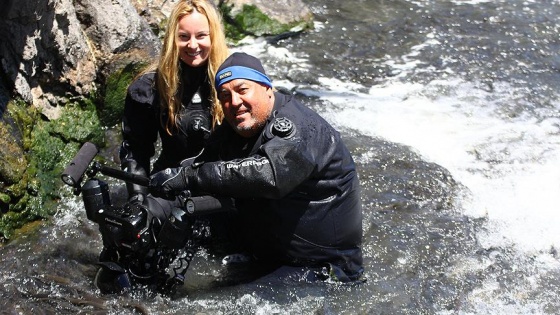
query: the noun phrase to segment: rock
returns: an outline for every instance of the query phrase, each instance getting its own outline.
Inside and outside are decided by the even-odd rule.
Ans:
[[[16,3],[12,0],[4,7],[0,22],[0,33],[2,37],[11,39],[0,41],[0,54],[2,71],[13,85],[9,88],[17,95],[38,108],[43,108],[51,99],[56,101],[60,98],[69,95],[78,95],[91,93],[95,87],[96,72],[95,59],[77,20],[71,0],[21,0]]]
[[[116,54],[126,52],[132,50],[144,50],[147,56],[155,57],[159,53],[160,45],[159,39],[153,33],[147,22],[137,14],[136,10],[129,0],[75,0],[74,4],[78,18],[89,40],[91,40],[100,54]]]
[[[232,13],[234,16],[241,11],[244,5],[253,5],[270,18],[284,24],[291,24],[304,22],[308,22],[312,20],[312,13],[308,7],[300,0],[280,0],[272,2],[264,0],[224,0],[223,3],[234,7]]]
[[[140,61],[147,62],[154,60],[158,56],[161,44],[159,38],[155,35],[147,21],[138,14],[135,8],[129,0],[75,0],[74,4],[78,18],[88,38],[93,44],[96,57],[100,84],[104,85],[108,76],[129,64]]]
[[[159,50],[159,39],[152,32],[147,22],[138,15],[129,0],[90,0],[86,1],[56,0],[21,0],[16,3],[11,0],[4,6],[0,21],[0,35],[8,40],[0,41],[0,57],[2,71],[13,86],[8,87],[17,96],[41,109],[47,118],[56,119],[59,115],[56,109],[58,105],[66,103],[67,98],[88,96],[95,91],[100,80],[98,76],[100,70],[111,71],[106,69],[107,65],[114,66],[116,59],[126,64],[130,59],[145,60],[156,57]]]
[[[313,16],[311,11],[305,6],[301,0],[280,0],[273,3],[260,0],[221,0],[220,7],[224,15],[225,25],[227,36],[235,40],[239,40],[248,35],[260,37],[273,37],[280,38],[285,37],[285,34],[296,34],[312,27]]]

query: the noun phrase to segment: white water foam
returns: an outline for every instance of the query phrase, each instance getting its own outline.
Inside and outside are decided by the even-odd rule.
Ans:
[[[512,241],[527,251],[549,250],[551,246],[560,246],[560,236],[557,232],[560,220],[556,204],[556,195],[560,188],[560,170],[557,166],[560,159],[560,141],[559,130],[560,120],[552,118],[542,121],[529,117],[510,119],[499,116],[498,103],[505,101],[510,88],[506,83],[502,87],[504,92],[487,92],[470,83],[458,80],[434,81],[425,86],[389,82],[381,86],[372,87],[368,94],[350,92],[335,79],[322,79],[324,92],[318,94],[335,106],[324,114],[334,124],[351,128],[368,135],[377,136],[412,147],[426,159],[444,166],[461,182],[468,187],[472,194],[472,200],[464,211],[469,215],[476,217],[487,216],[491,224],[496,226],[493,235],[489,235],[486,246],[499,246]],[[445,91],[446,95],[436,95],[437,91]]]
[[[542,292],[541,275],[547,274],[549,270],[558,270],[560,262],[552,255],[560,245],[560,216],[557,205],[557,195],[560,190],[560,138],[559,131],[560,121],[557,117],[539,120],[532,117],[504,118],[499,115],[495,92],[488,93],[467,82],[452,79],[445,82],[433,82],[425,86],[390,82],[371,88],[368,94],[351,93],[336,80],[323,79],[324,92],[317,93],[324,99],[333,104],[323,115],[336,126],[352,128],[363,134],[380,137],[412,147],[427,160],[447,168],[457,180],[470,189],[470,198],[461,203],[463,212],[469,216],[487,218],[487,232],[477,234],[480,245],[490,251],[494,248],[514,248],[512,269],[521,268],[531,275],[516,286],[506,289],[493,277],[489,277],[466,296],[465,305],[468,310],[462,309],[460,314],[542,314],[546,302],[531,298],[531,292]],[[506,93],[499,93],[497,100],[508,101]],[[477,262],[466,267],[471,273],[481,262]],[[434,88],[447,93],[434,95]],[[496,262],[492,257],[487,263],[493,266]],[[503,84],[504,92],[508,90],[508,84]]]

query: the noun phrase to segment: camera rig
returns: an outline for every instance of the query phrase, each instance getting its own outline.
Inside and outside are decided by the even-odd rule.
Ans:
[[[99,258],[100,267],[95,279],[95,283],[102,293],[122,293],[141,286],[165,294],[173,293],[185,281],[185,274],[201,242],[210,237],[209,224],[204,218],[205,214],[223,211],[226,201],[210,196],[191,196],[187,190],[178,196],[177,207],[173,207],[168,218],[163,221],[152,215],[149,208],[156,205],[148,202],[128,202],[121,206],[114,206],[111,202],[108,183],[97,178],[98,173],[117,179],[144,186],[148,186],[149,178],[108,167],[93,160],[98,153],[98,149],[94,144],[86,142],[65,169],[61,176],[63,182],[72,187],[75,195],[81,194],[88,219],[98,224],[103,242],[103,249]]]

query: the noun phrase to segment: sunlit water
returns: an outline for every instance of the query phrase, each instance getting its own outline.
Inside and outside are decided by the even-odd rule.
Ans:
[[[560,187],[560,103],[558,99],[560,79],[559,1],[381,1],[321,1],[307,1],[316,15],[315,31],[275,42],[252,40],[237,49],[260,56],[276,86],[290,91],[339,129],[355,157],[363,187],[364,221],[364,247],[367,283],[349,287],[326,283],[307,283],[296,273],[267,277],[242,285],[221,285],[219,281],[227,271],[218,258],[202,251],[195,257],[184,287],[173,297],[136,295],[128,296],[101,296],[91,283],[100,246],[96,226],[85,218],[79,199],[64,200],[53,222],[1,250],[0,309],[15,313],[96,313],[329,314],[560,314],[560,264],[558,258],[560,216],[556,200]]]

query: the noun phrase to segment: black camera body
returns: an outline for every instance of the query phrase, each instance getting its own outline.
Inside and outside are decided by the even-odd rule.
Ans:
[[[130,251],[140,254],[144,254],[148,249],[154,245],[154,241],[153,228],[150,223],[150,216],[146,207],[139,203],[127,203],[120,207],[114,207],[111,203],[108,186],[106,182],[94,178],[87,181],[82,188],[82,196],[86,212],[88,219],[98,224],[104,241],[104,245],[121,251]]]
[[[172,293],[177,286],[184,283],[185,274],[200,242],[210,236],[209,225],[202,217],[206,214],[222,211],[230,207],[221,204],[227,199],[218,199],[211,196],[191,197],[188,191],[181,194],[180,201],[181,207],[173,208],[168,218],[162,222],[150,213],[151,203],[128,202],[121,206],[114,206],[111,201],[108,183],[96,178],[96,174],[100,172],[105,175],[137,184],[147,186],[149,179],[119,170],[106,167],[96,162],[90,165],[97,153],[97,149],[92,143],[85,143],[61,176],[63,182],[72,187],[76,195],[82,194],[85,211],[88,219],[98,224],[103,242],[103,249],[99,258],[100,268],[94,282],[103,293],[120,293],[128,291],[139,285],[148,287],[162,293]],[[81,185],[85,173],[90,177]],[[179,267],[169,268],[174,263]],[[168,273],[171,268],[173,274]]]
[[[100,272],[111,273],[113,278],[126,277],[126,285],[132,287],[138,285],[142,285],[150,287],[157,291],[170,293],[172,286],[183,284],[184,274],[199,240],[209,237],[209,229],[199,229],[200,222],[178,207],[174,209],[168,219],[163,222],[152,216],[147,206],[138,202],[129,202],[120,207],[116,207],[111,204],[108,185],[95,177],[86,181],[81,190],[82,196],[88,219],[98,224],[103,242],[103,250],[100,256]],[[96,280],[96,285],[101,288],[104,293],[118,293],[131,289],[118,284],[100,284],[99,275]],[[170,275],[167,271],[168,267],[177,259],[182,260],[179,264],[186,266],[181,274],[174,269],[175,275]],[[184,257],[180,257],[180,250],[188,254]],[[106,274],[104,278],[112,280]]]
[[[98,223],[102,234],[109,242],[109,246],[121,250],[129,250],[136,253],[143,254],[154,244],[154,239],[152,233],[150,224],[148,222],[148,212],[146,208],[140,204],[136,203],[132,204],[126,204],[121,208],[111,208],[107,211],[103,211],[99,213],[99,219]]]

